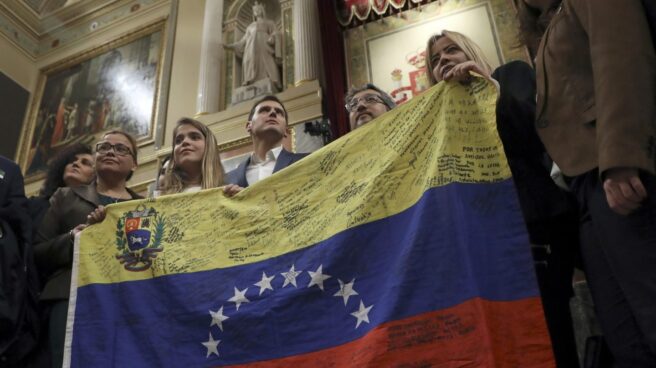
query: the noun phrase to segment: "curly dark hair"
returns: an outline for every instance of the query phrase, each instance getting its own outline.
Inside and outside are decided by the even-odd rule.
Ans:
[[[63,177],[66,165],[74,161],[77,155],[82,154],[92,154],[91,148],[87,145],[80,143],[76,143],[64,149],[55,156],[49,164],[46,178],[39,192],[39,196],[47,198],[50,198],[58,188],[67,186],[64,182]]]

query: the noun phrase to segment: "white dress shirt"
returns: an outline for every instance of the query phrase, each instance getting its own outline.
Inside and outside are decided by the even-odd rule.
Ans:
[[[252,152],[250,162],[246,169],[246,179],[249,185],[252,185],[259,181],[272,175],[278,158],[282,150],[282,145],[272,149],[267,152],[264,160],[261,160]]]

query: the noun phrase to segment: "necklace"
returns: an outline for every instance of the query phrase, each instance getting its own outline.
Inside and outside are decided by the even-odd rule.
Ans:
[[[123,199],[105,195],[100,193],[98,193],[99,199],[101,203],[101,204],[105,205],[110,204],[115,204],[125,199]]]

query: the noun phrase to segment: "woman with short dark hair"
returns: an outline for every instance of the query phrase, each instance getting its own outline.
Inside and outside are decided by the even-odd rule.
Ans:
[[[59,187],[70,187],[89,184],[94,177],[93,158],[92,151],[89,146],[81,143],[77,143],[68,147],[55,156],[49,165],[45,180],[40,190],[39,195],[43,197],[50,198]]]
[[[39,192],[38,196],[30,198],[29,205],[35,235],[38,228],[49,206],[49,198],[61,187],[71,187],[89,184],[93,179],[95,175],[93,164],[92,149],[87,145],[79,143],[70,146],[59,152],[49,164],[48,170],[46,174],[46,178]]]

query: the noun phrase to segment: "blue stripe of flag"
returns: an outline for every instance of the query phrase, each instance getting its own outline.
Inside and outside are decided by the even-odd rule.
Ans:
[[[148,367],[194,367],[244,363],[301,354],[339,345],[357,339],[379,324],[453,306],[476,297],[494,301],[511,301],[538,296],[528,241],[511,179],[495,184],[453,184],[428,190],[415,205],[399,214],[345,231],[311,247],[253,264],[190,274],[173,275],[150,280],[107,285],[89,285],[78,289],[77,319],[74,329],[73,367]],[[316,286],[308,287],[310,280],[309,271],[315,272],[320,265],[330,277],[324,283],[324,292]],[[342,297],[333,296],[339,289],[339,279],[348,284],[354,279],[354,290],[359,294],[350,297],[345,307]],[[358,310],[360,301],[366,306],[373,305],[368,315],[370,323],[363,322],[356,328],[357,319],[350,314]],[[223,332],[215,325],[210,328],[210,311],[217,311],[221,306],[228,319],[223,322]],[[283,274],[293,266],[302,273],[297,277],[297,287],[290,285],[283,288]],[[207,349],[201,343],[207,341],[211,332],[214,340],[221,340],[217,348],[219,356],[206,357]],[[236,304],[227,300],[235,295],[234,287],[240,290],[248,288],[245,295],[251,301],[236,308]],[[263,274],[276,276],[272,281],[273,290],[266,290],[260,297],[258,283]]]

